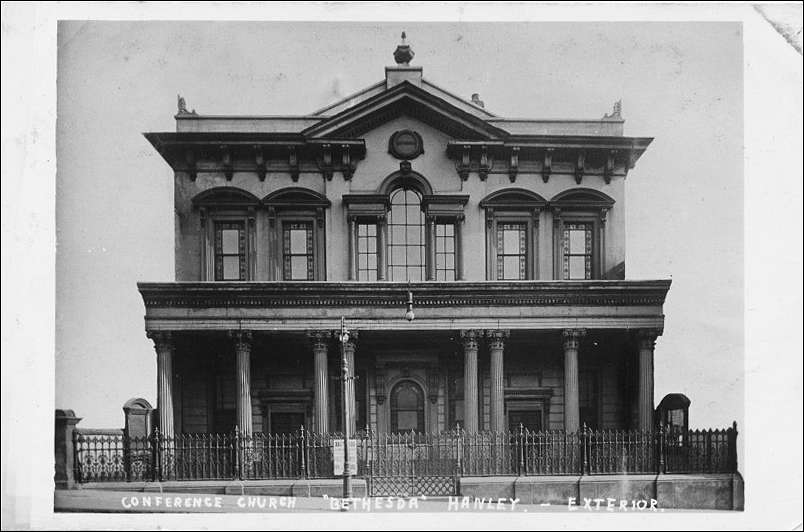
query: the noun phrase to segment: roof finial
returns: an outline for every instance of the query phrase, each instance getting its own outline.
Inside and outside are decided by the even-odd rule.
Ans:
[[[393,55],[395,60],[398,65],[408,66],[415,54],[414,53],[406,42],[406,33],[403,31],[401,35],[402,42],[398,45]]]

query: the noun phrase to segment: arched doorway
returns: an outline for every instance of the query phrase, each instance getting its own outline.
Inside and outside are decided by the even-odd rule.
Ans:
[[[424,394],[422,388],[415,382],[411,380],[404,380],[399,382],[392,388],[390,396],[390,427],[392,433],[416,431],[421,432],[425,432],[425,407]]]

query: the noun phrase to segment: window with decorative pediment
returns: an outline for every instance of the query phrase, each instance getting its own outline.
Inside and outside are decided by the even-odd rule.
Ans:
[[[600,279],[606,270],[605,261],[605,226],[607,214],[614,204],[614,200],[602,192],[593,189],[580,188],[563,191],[549,201],[553,214],[554,240],[554,279],[566,280]]]
[[[349,194],[343,196],[349,228],[349,279],[363,281],[453,281],[463,279],[461,229],[464,217],[463,208],[469,197],[464,195],[435,195],[425,179],[417,173],[408,170],[391,174],[374,194]]]
[[[199,210],[200,218],[200,279],[211,281],[246,281],[255,279],[256,266],[255,255],[257,250],[256,225],[256,210],[259,205],[259,200],[249,192],[233,187],[218,187],[201,192],[193,198],[192,203]]]
[[[261,200],[268,212],[268,249],[267,260],[270,280],[301,281],[326,280],[326,253],[324,212],[330,205],[329,200],[318,192],[298,187],[290,187],[273,192]]]
[[[492,280],[520,280],[535,279],[539,277],[538,257],[540,216],[547,203],[542,197],[531,191],[518,189],[506,189],[490,194],[479,203],[485,211],[486,221],[486,261],[487,279]]]

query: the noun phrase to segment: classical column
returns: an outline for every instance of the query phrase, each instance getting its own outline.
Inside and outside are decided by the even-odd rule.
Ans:
[[[654,409],[653,399],[654,397],[654,351],[655,341],[660,331],[653,329],[642,329],[637,332],[638,348],[638,372],[639,376],[638,389],[638,429],[641,431],[649,431],[653,429]]]
[[[564,329],[563,334],[564,364],[564,428],[567,433],[577,433],[580,427],[579,400],[578,367],[578,352],[581,339],[586,333],[585,329]]]
[[[478,340],[482,332],[475,330],[462,330],[460,334],[463,342],[464,356],[464,429],[470,433],[476,433],[478,430],[478,381],[477,366]]]
[[[328,331],[311,331],[308,334],[312,347],[314,359],[314,418],[313,431],[319,434],[329,433],[328,416],[328,349],[330,334]]]
[[[346,360],[347,373],[346,392],[346,402],[348,406],[348,419],[350,434],[353,438],[356,433],[356,413],[355,390],[354,382],[355,374],[355,368],[354,355],[358,338],[358,331],[350,331],[348,340],[344,343],[343,347]]]
[[[504,366],[503,362],[504,354],[504,343],[506,338],[510,335],[510,331],[506,330],[490,330],[486,332],[490,356],[490,430],[497,432],[501,432],[505,430],[504,392]]]
[[[150,331],[146,334],[154,343],[155,350],[157,354],[157,404],[159,423],[159,430],[164,437],[172,437],[174,433],[173,394],[173,355],[174,347],[171,333],[162,331]]]
[[[234,346],[236,357],[236,394],[237,398],[236,409],[236,418],[237,426],[241,434],[246,435],[252,435],[252,416],[251,397],[250,374],[250,358],[252,343],[252,331],[229,331],[234,342]]]

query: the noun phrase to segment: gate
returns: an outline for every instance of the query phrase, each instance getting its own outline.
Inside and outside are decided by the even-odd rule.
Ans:
[[[367,453],[367,487],[369,496],[398,496],[402,497],[425,496],[454,496],[460,494],[460,436],[451,432],[440,434],[430,434],[412,432],[399,434],[370,435]]]

